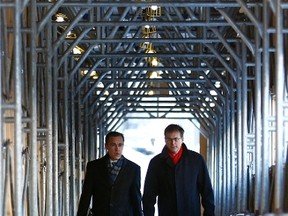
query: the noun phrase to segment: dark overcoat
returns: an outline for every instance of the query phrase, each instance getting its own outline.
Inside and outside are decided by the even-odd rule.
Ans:
[[[77,216],[86,216],[92,196],[92,209],[93,215],[100,216],[138,216],[142,215],[140,181],[140,166],[129,160],[124,157],[123,165],[113,185],[110,181],[108,170],[108,165],[109,157],[107,153],[104,157],[87,163],[86,173],[83,185],[82,193],[80,199],[78,209]]]
[[[206,164],[202,156],[198,153],[187,149],[186,145],[182,143],[183,147],[183,153],[179,163],[175,166],[172,161],[167,152],[166,146],[161,153],[151,159],[147,172],[145,180],[143,199],[143,206],[144,216],[154,216],[154,205],[156,202],[156,197],[158,197],[158,210],[159,216],[201,216],[201,201],[204,208],[204,212],[203,215],[208,216],[214,215],[214,196],[212,187]]]

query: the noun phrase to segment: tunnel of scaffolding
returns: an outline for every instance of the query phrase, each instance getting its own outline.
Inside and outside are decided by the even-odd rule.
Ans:
[[[288,75],[288,0],[205,0],[185,1],[161,0],[127,0],[119,1],[97,0],[38,0],[12,1],[0,0],[0,32],[1,100],[0,137],[1,141],[0,156],[0,215],[25,216],[63,215],[68,216],[76,214],[87,162],[105,155],[104,136],[108,131],[117,130],[126,125],[133,127],[132,120],[153,122],[160,119],[187,120],[199,130],[199,151],[206,161],[215,194],[216,215],[288,215],[288,97],[287,93]],[[146,154],[151,154],[144,142],[136,148]],[[149,130],[141,132],[149,135]]]

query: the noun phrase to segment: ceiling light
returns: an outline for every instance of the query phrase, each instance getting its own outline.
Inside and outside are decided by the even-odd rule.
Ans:
[[[159,7],[157,5],[153,5],[149,8],[151,8],[151,10],[157,10]]]
[[[144,49],[148,49],[151,43],[147,41],[146,41],[142,43],[141,42],[140,47]],[[142,38],[147,39],[149,39],[149,34],[143,34]]]
[[[76,46],[74,47],[72,52],[74,53],[72,54],[81,54],[85,51],[81,48],[82,47]]]
[[[65,20],[66,18],[67,20],[67,16],[65,14],[61,13],[57,13],[56,16],[56,20],[54,21],[59,22],[64,22]]]
[[[159,61],[160,60],[156,57],[151,57],[150,56],[149,61],[150,66],[154,66],[154,67],[158,65]]]
[[[72,39],[76,39],[77,37],[76,33],[71,31],[69,31],[66,36],[66,38]]]
[[[151,71],[153,72],[149,72],[149,77],[150,79],[154,79],[161,78],[161,77],[157,71]]]
[[[143,29],[143,34],[149,34],[156,33],[156,26],[145,25],[144,27],[143,25],[142,31]]]
[[[151,53],[149,54],[153,53],[156,53],[156,51],[153,46],[152,43],[150,43],[146,51],[146,53]]]
[[[146,93],[151,96],[155,94],[156,93],[152,90],[150,90]]]
[[[150,66],[157,66],[159,62],[160,62],[158,58],[154,56],[150,57],[145,58],[148,63],[149,61]],[[146,53],[152,54],[157,52],[156,51],[151,43],[150,43],[145,52]]]
[[[158,7],[157,5],[153,5],[149,7],[146,9],[146,15],[152,17],[157,17],[161,16],[161,7]]]

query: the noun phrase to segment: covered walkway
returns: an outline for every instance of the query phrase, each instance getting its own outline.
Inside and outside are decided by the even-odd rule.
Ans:
[[[135,119],[187,119],[200,130],[200,151],[206,159],[215,192],[216,216],[232,215],[240,213],[248,215],[286,215],[288,211],[288,100],[287,95],[288,73],[288,0],[205,0],[187,1],[157,0],[114,1],[102,0],[13,0],[0,0],[0,64],[1,68],[0,97],[0,137],[1,141],[0,156],[0,215],[29,216],[59,215],[72,216],[76,213],[86,163],[105,154],[104,135],[111,130],[118,130],[123,124]]]

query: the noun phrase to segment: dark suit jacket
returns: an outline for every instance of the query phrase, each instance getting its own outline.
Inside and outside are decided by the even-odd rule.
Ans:
[[[167,152],[167,148],[165,146],[162,152],[153,158],[150,162],[146,176],[144,188],[143,201],[144,216],[154,216],[154,205],[156,201],[156,197],[158,197],[158,212],[159,216],[201,216],[201,201],[204,208],[203,216],[214,216],[214,195],[205,161],[201,155],[193,151],[187,149],[186,145],[183,143],[183,153],[179,163],[175,166],[172,161]]]
[[[77,216],[86,216],[92,196],[92,209],[93,215],[102,216],[138,216],[142,215],[140,184],[140,166],[127,159],[124,157],[123,165],[113,185],[110,183],[108,169],[108,163],[109,157],[107,153],[104,157],[87,163],[87,167],[81,196],[78,209]]]

